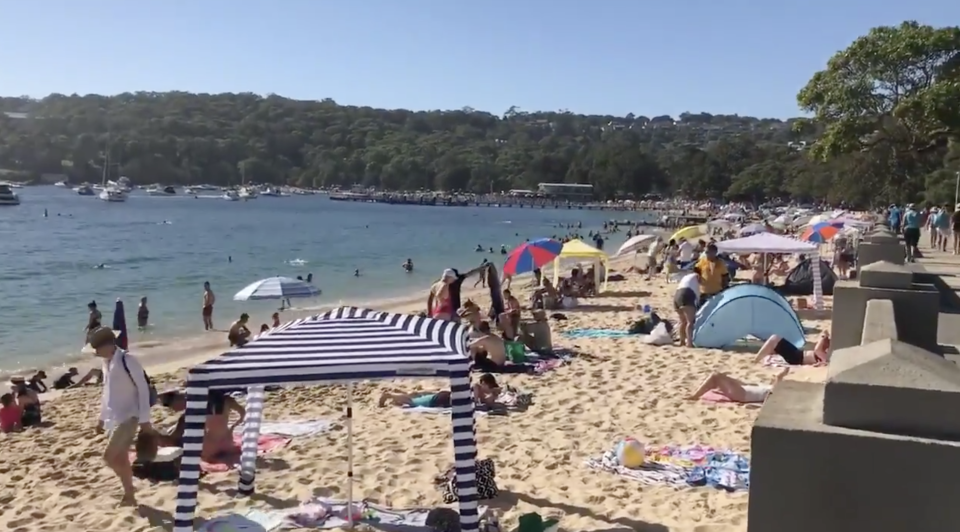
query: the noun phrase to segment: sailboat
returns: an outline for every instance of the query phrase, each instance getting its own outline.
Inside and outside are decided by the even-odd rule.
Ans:
[[[102,179],[101,185],[102,189],[99,195],[99,199],[109,202],[124,202],[126,199],[126,195],[124,191],[112,183],[108,184],[107,178],[110,165],[109,152],[109,145],[104,158],[104,161]]]

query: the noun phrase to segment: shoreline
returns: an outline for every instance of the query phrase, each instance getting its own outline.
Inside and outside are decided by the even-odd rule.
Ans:
[[[214,358],[229,350],[225,329],[217,329],[187,336],[173,337],[167,340],[152,340],[130,343],[128,351],[137,357],[151,376],[173,373]],[[340,306],[353,306],[400,313],[418,312],[424,309],[429,286],[423,286],[407,295],[359,301],[343,300],[334,303],[287,310],[281,313],[282,323],[322,313]],[[50,378],[48,384],[68,367],[76,367],[80,376],[101,364],[92,354],[78,354],[75,358],[36,367],[13,370],[0,370],[0,380],[7,380],[13,376],[29,376],[40,370],[46,371]],[[488,288],[470,286],[462,290],[461,298],[465,299],[480,299],[489,294]],[[633,255],[608,258],[611,273],[633,260]],[[523,286],[533,280],[532,272],[516,276],[513,280],[513,287]],[[40,396],[45,402],[55,399],[63,390],[52,390]],[[257,315],[251,315],[252,330],[259,330]],[[562,267],[563,272],[568,272],[571,267]],[[549,265],[547,271],[553,272]]]

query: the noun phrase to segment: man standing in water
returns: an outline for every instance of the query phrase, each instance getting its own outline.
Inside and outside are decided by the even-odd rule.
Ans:
[[[100,414],[96,429],[98,434],[109,430],[108,444],[103,456],[107,465],[120,479],[123,489],[122,506],[136,506],[132,467],[130,461],[129,452],[139,430],[146,434],[155,433],[150,421],[150,386],[143,368],[138,360],[116,345],[116,336],[113,330],[107,327],[99,327],[90,333],[89,345],[103,361],[103,387]]]
[[[215,296],[211,289],[209,282],[204,282],[204,288],[202,302],[202,316],[205,330],[214,330],[214,326],[212,321],[213,307],[215,303]]]

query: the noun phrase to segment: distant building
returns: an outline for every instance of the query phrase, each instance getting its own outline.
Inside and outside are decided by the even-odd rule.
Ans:
[[[593,185],[587,184],[547,183],[540,183],[538,186],[538,193],[543,196],[553,199],[586,202],[594,199]]]
[[[5,115],[10,118],[17,119],[26,119],[30,118],[28,113],[16,112],[4,112]]]

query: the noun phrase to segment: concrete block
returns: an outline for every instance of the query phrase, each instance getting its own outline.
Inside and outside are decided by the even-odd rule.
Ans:
[[[881,261],[885,261],[894,264],[905,264],[905,250],[904,246],[897,244],[862,242],[858,247],[857,253],[858,267],[858,275],[864,266]]]
[[[913,271],[903,264],[897,264],[882,260],[865,265],[860,268],[859,283],[862,287],[899,289],[910,289],[913,282]]]
[[[929,287],[913,288],[906,290],[871,288],[858,286],[855,281],[838,281],[834,287],[832,320],[831,327],[831,347],[835,350],[856,346],[861,343],[867,301],[878,299],[887,299],[893,302],[899,340],[932,352],[938,352],[937,334],[939,319],[939,309],[940,293]]]
[[[823,404],[823,422],[828,425],[888,434],[929,438],[960,440],[960,418],[956,414],[960,409],[960,368],[940,355],[891,339],[884,339],[860,346],[834,351],[830,360]]]
[[[960,443],[873,433],[824,425],[821,418],[824,395],[824,385],[786,380],[778,384],[763,406],[752,430],[751,443],[751,480],[747,532],[953,532],[960,521],[960,481]]]
[[[892,301],[878,299],[867,301],[861,339],[861,345],[868,344],[875,341],[886,339],[898,340],[893,302]]]
[[[870,232],[863,238],[867,243],[882,244],[887,244],[902,245],[899,236],[886,228],[881,228]]]

